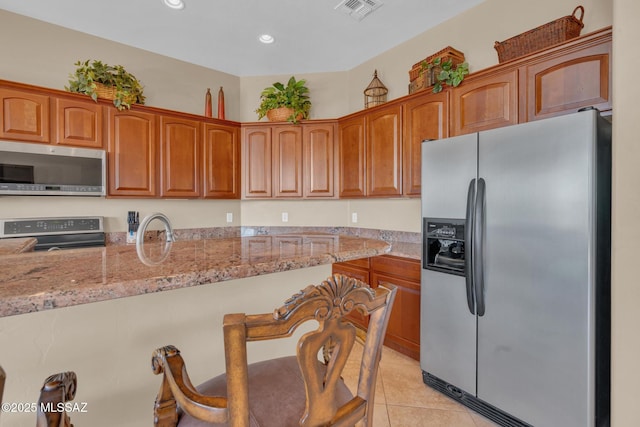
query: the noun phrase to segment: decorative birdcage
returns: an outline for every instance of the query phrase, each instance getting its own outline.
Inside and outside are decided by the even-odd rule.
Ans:
[[[372,81],[370,83],[364,91],[364,104],[365,108],[369,108],[385,103],[387,100],[387,96],[388,90],[378,77],[377,74],[377,70],[375,70]]]

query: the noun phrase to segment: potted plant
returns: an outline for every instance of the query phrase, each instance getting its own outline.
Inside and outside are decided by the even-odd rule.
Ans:
[[[271,86],[264,89],[261,94],[261,104],[255,111],[260,119],[266,115],[271,121],[287,120],[292,123],[297,123],[302,119],[308,119],[311,106],[309,95],[309,90],[306,86],[306,80],[302,79],[297,81],[293,75],[288,81],[286,86],[280,82],[276,82]]]
[[[432,76],[431,80],[433,83],[433,93],[441,92],[445,84],[456,88],[463,80],[465,76],[469,74],[468,63],[464,62],[453,66],[453,60],[442,61],[439,57],[430,62],[423,61],[422,66],[422,73],[427,72]]]
[[[88,60],[83,62],[79,61],[74,64],[77,68],[74,74],[70,74],[69,86],[64,86],[67,91],[87,94],[95,101],[99,98],[112,99],[114,105],[118,110],[129,109],[132,103],[144,104],[145,98],[143,94],[143,87],[136,77],[124,69],[122,65],[111,66],[103,63],[97,60],[91,62]]]

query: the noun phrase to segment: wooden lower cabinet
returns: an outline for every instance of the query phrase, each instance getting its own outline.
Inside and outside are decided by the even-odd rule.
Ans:
[[[369,283],[374,288],[385,282],[397,285],[396,297],[385,337],[384,345],[419,361],[420,351],[420,276],[421,272],[420,261],[391,255],[384,255],[363,260],[357,260],[333,264],[333,273],[340,273]],[[367,319],[356,313],[349,316],[350,320],[363,327],[367,327]]]

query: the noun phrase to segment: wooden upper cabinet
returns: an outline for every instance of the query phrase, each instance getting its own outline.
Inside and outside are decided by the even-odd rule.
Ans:
[[[137,111],[119,111],[112,107],[108,107],[108,165],[109,196],[123,196],[154,197],[158,195],[157,185],[158,175],[158,151],[156,115]]]
[[[32,142],[46,143],[50,143],[50,108],[49,106],[50,100],[49,96],[6,88],[0,88],[0,117],[1,121],[0,138]]]
[[[409,196],[421,196],[421,148],[423,140],[440,139],[449,137],[449,91],[444,91],[436,94],[430,93],[424,94],[418,98],[414,98],[403,104],[403,194]]]
[[[203,160],[203,186],[203,197],[210,198],[235,199],[240,198],[240,154],[239,127],[214,125],[207,123],[204,129]]]
[[[374,111],[366,115],[366,196],[396,196],[402,194],[402,107],[397,104]]]
[[[104,148],[103,137],[103,116],[102,105],[89,101],[81,101],[72,99],[60,98],[55,98],[54,101],[55,140],[52,142],[63,145],[69,145],[100,149]]]
[[[611,85],[612,79],[611,70],[611,33],[605,37],[596,39],[591,43],[584,45],[577,45],[575,49],[555,55],[545,56],[542,60],[524,65],[521,69],[521,84],[526,90],[521,92],[520,106],[521,110],[521,121],[531,121],[574,112],[583,107],[593,106],[602,111],[608,111],[612,109],[611,96]]]
[[[272,133],[273,155],[273,180],[272,184],[274,197],[284,198],[289,197],[302,197],[303,193],[302,166],[303,168],[302,153],[302,130],[301,126],[287,125],[281,126],[272,126]]]
[[[244,159],[244,198],[268,198],[272,197],[272,149],[271,128],[262,126],[249,126],[242,129],[244,149],[243,153]]]
[[[349,198],[352,197],[365,197],[365,125],[364,116],[359,115],[339,122],[338,127],[338,145],[339,179],[339,197]]]
[[[160,197],[198,198],[201,194],[201,144],[201,122],[168,116],[160,116]]]
[[[451,117],[451,136],[471,133],[518,123],[518,72],[516,68],[505,71],[500,71],[490,74],[484,74],[480,76],[470,76],[458,87],[451,89],[452,102]]]
[[[335,124],[315,124],[311,125],[303,125],[303,131],[304,181],[304,196],[309,198],[322,197],[326,197],[330,198],[335,196],[335,143],[334,138],[335,128]]]

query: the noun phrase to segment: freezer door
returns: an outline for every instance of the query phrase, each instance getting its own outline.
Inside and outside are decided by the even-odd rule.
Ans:
[[[580,113],[486,132],[479,134],[479,175],[486,181],[485,233],[484,250],[485,315],[478,317],[478,398],[483,400],[537,427],[593,427],[594,320],[593,316],[594,184],[593,176],[595,133],[595,113]]]
[[[476,382],[476,317],[469,310],[467,303],[465,277],[422,269],[421,304],[421,369],[471,394],[475,394]],[[477,168],[477,133],[443,140],[424,142],[422,148],[422,217],[464,219],[466,213],[467,193],[470,181],[476,178]]]

